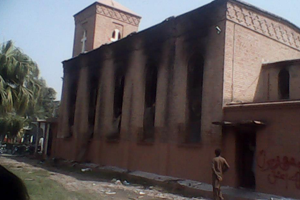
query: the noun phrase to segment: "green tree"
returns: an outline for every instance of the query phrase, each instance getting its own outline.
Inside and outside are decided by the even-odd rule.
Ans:
[[[37,64],[28,56],[22,52],[19,48],[15,47],[12,41],[4,42],[0,47],[0,120],[0,127],[2,130],[0,133],[5,133],[14,136],[33,118],[43,118],[52,117],[51,113],[53,113],[53,108],[56,93],[55,90],[46,86],[46,82],[41,78],[39,78],[39,70]]]
[[[28,120],[27,120],[23,117],[17,115],[13,115],[9,114],[4,117],[0,117],[0,126],[2,135],[6,135],[10,138],[12,138],[16,136],[23,128],[24,127],[28,125]]]
[[[33,116],[37,118],[44,119],[51,117],[55,117],[55,109],[56,111],[57,104],[55,100],[56,96],[56,92],[53,88],[47,87],[45,80],[42,78],[40,78],[39,81],[40,87],[40,91],[39,89],[38,94],[34,94],[35,98],[35,103],[31,105],[30,109],[28,109],[27,115],[29,116]]]
[[[30,59],[26,54],[22,53],[22,51],[14,46],[12,40],[2,44],[0,51],[0,106],[0,112],[5,113],[15,113],[19,115],[24,115],[31,102],[34,103],[35,98],[34,94],[39,92],[41,86],[40,85],[38,80],[38,76],[39,72],[37,64]]]

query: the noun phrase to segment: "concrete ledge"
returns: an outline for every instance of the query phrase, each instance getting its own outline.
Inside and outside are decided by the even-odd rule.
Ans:
[[[160,175],[146,172],[138,171],[133,171],[131,172],[125,169],[120,168],[112,166],[102,166],[102,167],[92,164],[87,164],[83,163],[75,165],[72,165],[73,162],[63,161],[60,166],[65,166],[68,162],[72,167],[79,168],[92,168],[93,173],[98,173],[106,178],[115,178],[119,179],[129,181],[129,183],[135,183],[148,186],[159,186],[165,189],[170,192],[180,194],[189,197],[196,197],[213,198],[212,187],[210,184],[200,182],[191,180],[187,180],[174,177]],[[222,190],[223,195],[226,200],[281,200],[297,200],[290,198],[286,198],[274,195],[261,193],[241,188],[235,188],[224,186]],[[60,167],[57,164],[56,167]]]
[[[136,178],[140,179],[151,180],[157,183],[164,183],[174,181],[178,181],[183,179],[174,178],[174,177],[160,175],[146,172],[138,171],[134,171],[127,174],[132,178]]]
[[[128,173],[128,170],[125,169],[112,166],[105,166],[103,167],[98,167],[97,169],[102,172],[105,173],[116,173],[123,174]]]

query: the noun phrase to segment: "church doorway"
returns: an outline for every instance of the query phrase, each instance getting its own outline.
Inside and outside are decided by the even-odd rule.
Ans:
[[[237,132],[236,136],[237,140],[236,143],[237,167],[238,172],[239,184],[242,187],[250,189],[255,189],[255,177],[256,159],[255,154],[256,156],[256,132],[255,130],[248,127],[243,127]]]

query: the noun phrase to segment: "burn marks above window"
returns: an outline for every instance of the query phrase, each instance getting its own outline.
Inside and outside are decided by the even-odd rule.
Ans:
[[[188,115],[188,124],[186,136],[185,140],[189,143],[196,143],[200,141],[201,131],[201,123],[202,101],[202,97],[203,75],[203,70],[204,62],[201,56],[197,55],[193,55],[195,56],[192,56],[188,64],[187,75],[187,93]]]
[[[124,87],[124,75],[117,73],[115,77],[115,82],[114,99],[114,117],[117,118],[121,116],[122,112],[123,99]]]
[[[149,61],[146,66],[145,69],[144,79],[145,83],[145,102],[143,126],[143,136],[140,140],[149,141],[153,141],[154,139],[155,115],[155,105],[156,101],[157,85],[157,78],[158,74],[157,65],[158,65],[154,60],[153,62]]]
[[[98,90],[99,82],[99,68],[95,67],[90,67],[89,72],[88,86],[89,90],[89,115],[88,119],[89,123],[89,125],[93,130],[93,128],[95,124],[96,111],[97,101]]]
[[[69,130],[69,135],[67,136],[72,136],[73,134],[74,123],[75,115],[76,104],[78,88],[78,79],[75,77],[79,76],[79,72],[74,70],[71,74],[70,76],[68,93],[69,93],[68,96],[68,120]]]
[[[121,67],[117,67],[115,68],[114,83],[114,94],[113,109],[113,113],[112,130],[107,137],[107,139],[112,140],[117,140],[120,138],[121,124],[122,118],[123,100],[124,92],[125,80],[125,76],[123,71],[121,65]]]

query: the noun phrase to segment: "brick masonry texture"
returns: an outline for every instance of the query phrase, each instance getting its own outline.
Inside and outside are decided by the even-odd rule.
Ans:
[[[299,67],[300,49],[300,30],[289,22],[241,2],[233,0],[217,0],[207,5],[175,18],[170,19],[139,33],[130,34],[138,29],[139,17],[131,15],[96,4],[92,5],[75,16],[74,58],[64,61],[64,80],[58,131],[53,150],[55,156],[74,160],[94,162],[101,165],[116,166],[130,170],[137,170],[211,183],[211,159],[215,148],[221,147],[224,155],[232,167],[225,178],[224,185],[241,187],[241,179],[239,175],[238,144],[238,134],[251,131],[256,135],[257,151],[268,151],[267,156],[271,158],[288,156],[300,160],[292,149],[299,149],[299,141],[297,124],[300,94]],[[203,58],[203,76],[200,141],[189,143],[184,140],[190,129],[190,115],[188,75],[192,57]],[[154,140],[149,143],[139,139],[143,133],[145,106],[145,74],[151,61],[157,68],[157,85],[155,105]],[[120,139],[114,141],[106,140],[114,127],[114,109],[115,77],[118,72],[124,76],[124,90],[121,115]],[[300,198],[297,184],[290,184],[288,189],[277,179],[278,185],[273,187],[265,173],[257,165],[256,184],[256,191],[267,192]],[[94,126],[89,125],[89,70],[98,76],[97,102]],[[278,93],[278,74],[281,68],[288,68],[290,75],[290,99],[281,102]],[[70,94],[71,82],[76,80],[78,84],[73,133],[70,134],[69,120]],[[87,30],[87,53],[80,54],[82,31]],[[111,34],[115,28],[122,31],[122,39],[116,42],[110,43]],[[248,126],[239,125],[232,127],[214,125],[213,121],[221,124],[225,121],[234,124],[241,124],[247,120],[253,123]],[[266,126],[262,128],[254,125],[254,121],[265,122]],[[297,173],[293,168],[292,175]]]

